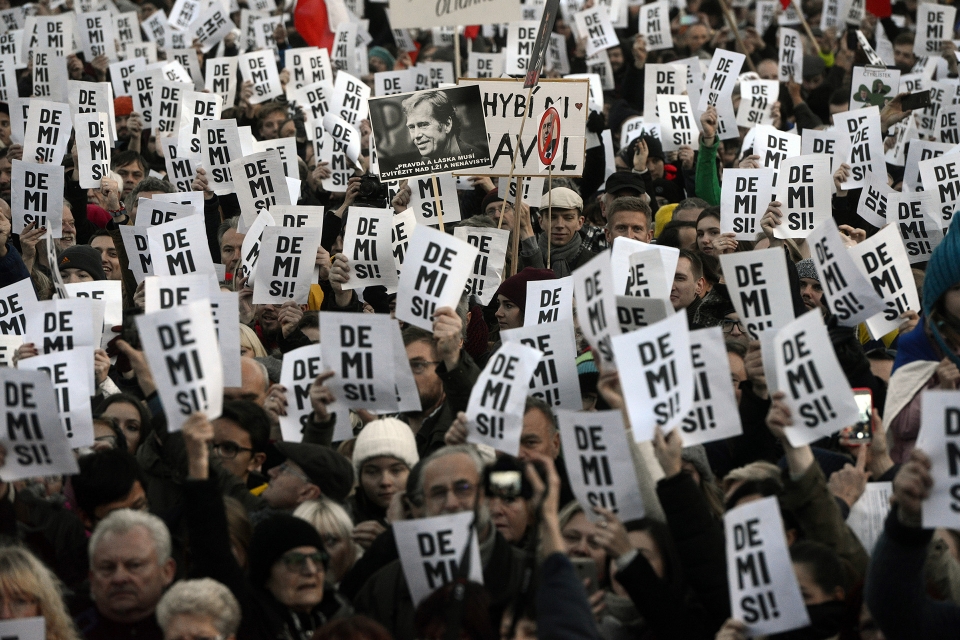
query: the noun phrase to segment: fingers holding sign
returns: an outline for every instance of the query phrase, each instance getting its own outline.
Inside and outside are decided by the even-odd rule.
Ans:
[[[764,233],[771,242],[775,241],[774,231],[782,222],[783,216],[780,209],[781,205],[780,201],[771,201],[761,219],[760,224]]]
[[[322,423],[328,421],[330,417],[328,407],[335,402],[335,398],[332,392],[326,385],[326,381],[334,375],[335,371],[330,371],[319,374],[314,380],[309,391],[310,402],[314,413],[315,420]]]
[[[933,479],[931,473],[931,462],[928,456],[922,451],[918,449],[913,449],[909,461],[900,469],[893,481],[893,496],[892,501],[898,505],[898,515],[902,523],[919,528],[921,521],[922,502],[930,495],[930,490],[933,485]]]
[[[467,425],[467,417],[465,413],[460,411],[445,434],[444,441],[447,446],[454,446],[466,443],[468,434]]]

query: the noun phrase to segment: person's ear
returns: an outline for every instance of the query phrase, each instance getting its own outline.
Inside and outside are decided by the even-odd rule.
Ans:
[[[299,490],[299,497],[301,498],[301,502],[318,499],[322,494],[322,490],[316,485],[311,483],[307,483]]]
[[[262,452],[258,453],[255,453],[248,464],[247,471],[250,472],[259,471],[266,459],[266,454]]]
[[[604,229],[604,233],[606,241],[608,245],[612,245],[614,240],[612,233],[609,228],[605,227]]]
[[[698,279],[696,289],[696,294],[698,297],[702,297],[705,287],[706,283],[704,278],[702,277]]]
[[[176,562],[173,558],[169,558],[161,567],[161,573],[164,587],[168,586],[172,583],[176,573]]]
[[[581,216],[578,217],[578,225],[577,229],[581,229],[583,225],[585,220],[585,217],[581,215]]]

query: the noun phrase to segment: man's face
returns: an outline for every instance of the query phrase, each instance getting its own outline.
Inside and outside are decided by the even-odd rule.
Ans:
[[[152,615],[164,590],[172,581],[175,571],[175,564],[172,558],[161,564],[158,559],[155,543],[146,529],[140,525],[124,533],[108,533],[101,539],[91,558],[90,583],[91,595],[100,614],[111,621],[127,624],[140,621]]]
[[[73,268],[60,269],[61,277],[65,284],[88,282],[94,281],[94,278],[85,270]]]
[[[127,125],[130,116],[128,115],[115,115],[115,120],[118,140],[125,140],[129,139],[129,130]]]
[[[272,468],[268,472],[270,479],[267,488],[263,491],[262,496],[269,506],[275,509],[293,509],[306,499],[305,492],[309,484],[309,480],[300,466],[289,460],[280,465]]]
[[[508,298],[502,295],[497,295],[497,300],[499,305],[495,315],[499,326],[500,330],[519,328],[523,326],[523,321],[524,311],[512,301]]]
[[[480,479],[475,464],[467,454],[458,453],[443,456],[429,463],[423,470],[423,482],[426,513],[427,517],[475,510],[477,503]]]
[[[220,246],[221,254],[221,262],[225,267],[227,273],[234,273],[241,259],[241,249],[245,234],[238,233],[236,229],[230,228],[223,235]]]
[[[763,80],[777,80],[779,75],[778,70],[778,65],[776,61],[768,59],[764,59],[758,66],[758,73]]]
[[[805,76],[802,82],[802,88],[808,93],[818,88],[822,83],[825,76],[821,73],[809,77]]]
[[[262,406],[270,385],[269,379],[264,376],[262,368],[250,358],[241,358],[241,387],[224,387],[224,400],[248,400]]]
[[[418,390],[423,410],[428,411],[438,405],[443,396],[443,385],[442,381],[436,372],[438,357],[435,346],[424,341],[416,341],[406,346],[405,348]]]
[[[527,499],[519,498],[510,499],[497,497],[489,497],[488,502],[493,523],[506,540],[511,543],[517,543],[523,538],[530,521]]]
[[[281,111],[276,111],[267,116],[263,121],[260,128],[260,136],[262,140],[278,139],[281,127],[286,120],[286,115]]]
[[[555,460],[560,452],[560,434],[554,430],[548,417],[537,407],[524,413],[518,458],[527,461],[534,459],[534,454],[543,455]]]
[[[130,193],[145,177],[144,171],[137,160],[126,165],[117,168],[115,172],[123,179],[123,189],[121,199],[125,199]],[[143,193],[141,197],[146,197]]]
[[[484,214],[490,216],[495,222],[499,223],[501,208],[503,208],[503,221],[501,228],[505,230],[513,230],[514,212],[513,206],[508,202],[504,207],[504,201],[497,201],[487,205]]]
[[[257,319],[263,331],[268,334],[273,334],[280,330],[280,325],[278,319],[278,306],[270,304],[265,304],[260,306],[257,312]]]
[[[649,227],[645,213],[640,211],[619,211],[613,215],[613,219],[608,221],[608,226],[605,230],[607,242],[612,245],[615,238],[624,237],[646,243],[650,242],[654,231]]]
[[[573,240],[574,236],[582,227],[584,218],[577,209],[558,209],[554,208],[552,212],[552,223],[550,229],[550,242],[553,247],[562,247],[567,245]]]
[[[653,180],[664,178],[664,160],[660,158],[648,157],[647,162],[647,168]]]
[[[407,115],[406,122],[409,135],[422,156],[433,157],[444,151],[451,128],[451,123],[441,123],[434,115],[432,105],[427,102],[421,102]]]
[[[817,308],[822,308],[822,302],[823,291],[821,285],[817,280],[810,278],[800,278],[800,291],[803,302],[807,309],[810,310]]]
[[[907,43],[903,44],[894,44],[894,56],[895,66],[903,73],[909,73],[913,68],[916,63],[916,57],[914,53],[914,48],[912,43]]]
[[[91,240],[90,245],[99,251],[101,256],[101,261],[107,280],[121,280],[122,276],[117,251],[111,236],[106,235],[96,237]]]
[[[623,51],[618,47],[613,47],[607,50],[612,72],[616,72],[623,66],[624,60]]]
[[[121,509],[131,509],[137,511],[147,511],[149,506],[145,492],[143,487],[139,481],[135,480],[128,494],[123,498],[114,502],[99,505],[94,510],[94,514],[86,514],[92,518],[90,523],[91,527],[106,517],[112,512]]]
[[[700,50],[706,43],[709,38],[709,34],[705,25],[695,24],[688,28],[686,35],[686,41],[691,53]]]
[[[693,273],[691,263],[688,258],[681,257],[678,262],[670,297],[674,309],[678,311],[687,307],[694,301],[701,292],[702,286],[702,278],[696,278]]]
[[[61,238],[55,240],[58,251],[62,251],[68,248],[76,245],[76,229],[74,217],[71,209],[64,205],[62,216],[62,234]]]
[[[254,454],[250,434],[233,421],[227,418],[218,418],[212,422],[214,433],[213,445],[220,448],[218,457],[223,468],[231,474],[245,482],[250,472],[255,470],[260,466],[259,462],[254,460]],[[230,455],[233,451],[237,451],[231,459]]]
[[[0,142],[9,147],[11,143],[10,137],[11,129],[10,115],[6,113],[0,113]]]
[[[697,222],[697,244],[700,251],[705,254],[713,256],[718,256],[714,243],[721,233],[720,226],[720,219],[712,217],[707,217]]]
[[[11,191],[12,167],[11,162],[8,158],[4,157],[0,159],[0,198],[10,201]]]

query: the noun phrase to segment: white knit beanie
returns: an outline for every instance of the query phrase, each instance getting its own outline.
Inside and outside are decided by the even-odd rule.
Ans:
[[[352,458],[358,480],[362,464],[369,459],[384,456],[395,458],[401,461],[411,468],[420,460],[414,435],[409,425],[395,418],[384,418],[369,422],[361,431],[356,440]]]

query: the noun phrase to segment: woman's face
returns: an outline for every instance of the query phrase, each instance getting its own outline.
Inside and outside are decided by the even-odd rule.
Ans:
[[[573,558],[592,558],[597,567],[599,581],[603,582],[606,575],[606,567],[605,563],[606,557],[605,551],[595,538],[596,527],[592,524],[581,511],[575,515],[561,531],[565,544],[567,556]]]
[[[633,531],[628,533],[627,536],[632,546],[635,548],[647,559],[658,578],[663,579],[665,574],[664,564],[662,555],[658,546],[652,535],[647,531]]]
[[[516,543],[522,540],[529,522],[529,514],[527,501],[523,498],[507,499],[494,497],[488,499],[489,509],[495,526],[508,542]]]
[[[805,605],[810,606],[829,602],[837,599],[834,594],[827,592],[815,581],[813,569],[809,564],[803,563],[793,563],[793,566]]]
[[[337,584],[351,568],[357,560],[355,547],[352,541],[347,537],[342,536],[338,531],[319,531],[324,543],[324,547],[330,557],[327,571],[332,582]]]
[[[112,418],[116,420],[127,441],[128,449],[131,454],[135,454],[138,447],[141,441],[142,426],[141,421],[141,415],[136,407],[126,402],[115,402],[108,407],[103,413],[103,417]]]
[[[280,603],[295,611],[308,612],[322,601],[325,572],[322,562],[316,561],[309,556],[318,552],[315,546],[302,546],[289,550],[274,563],[265,586]]]
[[[947,314],[951,316],[953,320],[960,322],[960,282],[946,291],[944,295],[944,308]]]
[[[395,494],[405,488],[409,473],[409,469],[405,463],[396,458],[385,456],[379,456],[363,462],[360,471],[360,483],[367,497],[380,508],[387,508]]]
[[[10,620],[34,617],[41,615],[39,602],[34,598],[24,593],[11,593],[3,590],[0,594],[0,620]]]

